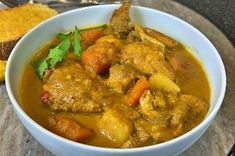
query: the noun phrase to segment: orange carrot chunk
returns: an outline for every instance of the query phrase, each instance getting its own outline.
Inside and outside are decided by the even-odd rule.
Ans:
[[[88,67],[93,70],[98,74],[103,74],[109,71],[109,69],[111,65],[113,59],[115,58],[116,54],[115,54],[117,50],[116,49],[111,43],[105,42],[101,42],[103,43],[98,43],[93,45],[83,52],[82,59],[82,63],[87,67]]]
[[[94,42],[95,41],[102,36],[103,36],[103,33],[101,29],[93,29],[86,31],[82,33],[82,35],[85,41],[88,42]]]
[[[84,142],[88,140],[93,134],[93,132],[89,129],[82,126],[74,120],[66,117],[57,115],[53,115],[48,118],[48,126],[49,130],[53,132],[58,135],[73,141],[80,142]]]
[[[149,89],[150,87],[149,83],[146,79],[142,78],[143,79],[139,79],[132,89],[130,91],[128,95],[127,96],[127,102],[132,105],[137,105],[139,102],[140,97],[141,97],[145,90]]]
[[[91,52],[85,51],[83,54],[82,59],[82,63],[87,66],[91,68],[93,70],[98,74],[102,74],[108,72],[108,71],[110,67],[110,63],[106,61],[107,60],[103,57],[102,53],[95,52]]]

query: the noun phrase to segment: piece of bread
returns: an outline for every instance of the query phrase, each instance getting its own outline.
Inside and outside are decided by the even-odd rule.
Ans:
[[[5,74],[6,62],[7,61],[4,61],[0,60],[0,82],[3,81],[4,81]]]
[[[11,51],[15,45],[24,34],[25,34],[31,29],[35,26],[48,18],[53,16],[57,14],[57,11],[54,10],[45,5],[39,4],[24,4],[24,5],[17,7],[13,8],[9,8],[1,10],[0,11],[0,60],[7,60],[8,57]]]

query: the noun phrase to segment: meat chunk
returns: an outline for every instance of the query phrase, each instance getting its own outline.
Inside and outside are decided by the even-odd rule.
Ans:
[[[78,142],[84,142],[88,140],[93,134],[93,132],[89,129],[86,128],[82,126],[72,119],[65,117],[57,115],[53,115],[48,118],[48,127],[50,131],[54,132],[54,133],[66,138],[70,140],[72,140]]]
[[[122,38],[125,38],[123,37],[127,36],[131,29],[130,24],[130,19],[129,14],[130,4],[129,0],[125,0],[121,7],[117,9],[114,11],[112,16],[110,20],[110,24],[115,33]]]
[[[147,117],[152,120],[154,120],[159,117],[160,114],[155,110],[154,111],[154,107],[153,103],[156,101],[154,101],[154,97],[151,95],[149,90],[147,90],[143,95],[140,100],[140,107],[141,113],[145,115]]]
[[[177,126],[181,125],[182,124],[187,121],[191,121],[198,122],[202,120],[209,108],[209,105],[205,102],[192,95],[182,94],[179,99],[179,104],[173,110],[173,116],[171,121],[172,125]]]
[[[168,108],[164,98],[161,92],[151,93],[148,89],[142,96],[140,100],[140,112],[150,121],[158,124],[163,123],[165,123],[164,124],[168,122],[168,119],[172,118],[171,117],[170,113],[168,111],[169,108]]]
[[[143,28],[139,25],[138,24],[134,24],[134,26],[135,30],[140,37],[143,41],[149,41],[147,42],[151,43],[157,47],[159,47],[156,49],[158,49],[162,52],[166,51],[165,50],[165,44],[164,44],[160,41],[153,37],[149,35],[145,32],[144,28]]]
[[[186,104],[188,103],[179,103],[178,106],[175,107],[172,112],[173,116],[172,114],[171,124],[176,127],[182,125],[180,124],[184,124],[185,121],[189,115],[189,111],[190,109],[189,105]]]
[[[108,86],[109,86],[115,90],[116,92],[120,93],[124,93],[135,83],[136,79],[140,76],[134,69],[124,65],[122,65],[116,64],[118,65],[114,65],[110,70],[110,75],[108,80],[107,81]]]
[[[117,98],[115,101],[116,103],[113,104],[112,109],[114,109],[118,112],[122,112],[120,113],[127,119],[132,120],[130,121],[140,118],[141,114],[139,113],[138,108],[135,108],[130,105],[127,103],[126,103],[125,99],[122,99],[117,102]]]
[[[130,148],[143,146],[145,143],[151,139],[151,137],[142,125],[137,121],[138,122],[134,122],[136,130],[136,135],[132,137],[128,140],[121,146],[124,148]]]
[[[195,96],[191,95],[184,94],[180,96],[180,102],[183,103],[187,104],[190,108],[190,115],[192,118],[190,119],[197,119],[201,120],[205,116],[208,111],[209,107],[209,104],[204,101],[200,99]],[[199,118],[200,117],[202,118]]]
[[[122,49],[121,60],[124,64],[130,65],[134,67],[143,73],[146,74],[150,75],[155,73],[158,72],[162,73],[169,77],[170,79],[174,79],[175,76],[173,70],[169,64],[167,64],[163,55],[161,52],[156,51],[149,46],[141,42],[134,42],[136,43],[131,43],[127,45]]]
[[[99,123],[99,127],[102,134],[106,136],[111,140],[114,142],[115,142],[120,145],[121,145],[128,140],[127,139],[131,136],[132,129],[133,131],[133,127],[132,123],[123,116],[122,113],[114,109],[108,109],[104,114],[102,118]]]
[[[172,48],[178,45],[178,42],[168,36],[166,36],[166,35],[159,32],[155,30],[151,29],[147,29],[149,28],[145,29],[148,34],[158,40],[165,44],[166,46]]]
[[[117,55],[117,49],[111,43],[107,42],[101,42],[97,43],[88,48],[87,50],[83,52],[82,59],[82,63],[87,67],[91,69],[97,73],[98,74],[103,74],[109,71],[110,65],[111,67],[112,62],[115,62],[115,59]]]
[[[44,85],[43,87],[44,91],[48,92],[49,95],[48,104],[52,109],[77,112],[77,111],[84,112],[98,112],[102,111],[102,107],[105,103],[105,101],[100,99],[105,99],[104,96],[109,96],[110,93],[104,85],[96,78],[95,78],[84,70],[81,65],[73,61],[64,61],[57,69],[53,69],[49,77],[44,81]]]
[[[152,124],[152,123],[146,120],[142,119],[141,119],[137,121],[140,126],[144,129],[147,134],[149,134],[154,141],[154,142],[158,143],[166,141],[174,137],[171,134],[171,132],[168,122],[160,122],[156,124]]]

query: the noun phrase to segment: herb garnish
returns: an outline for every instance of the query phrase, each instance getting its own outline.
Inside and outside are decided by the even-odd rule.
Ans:
[[[74,37],[74,45],[73,43],[74,47],[74,52],[75,56],[80,57],[81,57],[81,47],[80,42],[78,38],[79,34],[81,37],[79,29],[76,27],[75,26]]]
[[[62,41],[55,47],[50,49],[47,57],[36,61],[34,64],[35,68],[36,68],[36,72],[40,78],[43,78],[44,75],[46,70],[50,68],[54,68],[58,63],[63,61],[65,58],[68,51],[71,46],[70,37],[72,35],[74,35],[73,38],[74,41],[72,42],[75,56],[80,57],[81,57],[81,48],[80,41],[78,37],[81,36],[79,29],[76,26],[74,31],[67,34],[60,33],[56,36]]]

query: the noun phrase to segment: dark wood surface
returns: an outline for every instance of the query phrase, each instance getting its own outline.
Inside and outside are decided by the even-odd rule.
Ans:
[[[227,154],[231,148],[235,140],[235,103],[234,105],[235,97],[235,51],[233,46],[221,31],[215,26],[203,17],[195,12],[174,1],[164,0],[152,1],[154,0],[134,0],[134,4],[139,5],[155,8],[172,14],[179,17],[184,20],[191,24],[205,34],[218,50],[225,64],[227,75],[227,89],[224,101],[222,106],[213,123],[201,138],[187,150],[180,155],[185,156],[196,156],[200,155],[211,156],[222,156]],[[4,83],[0,84],[0,155],[15,156],[27,155],[40,156],[48,156],[52,154],[39,144],[27,131],[20,122],[15,113],[9,100]]]

